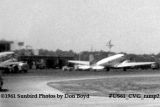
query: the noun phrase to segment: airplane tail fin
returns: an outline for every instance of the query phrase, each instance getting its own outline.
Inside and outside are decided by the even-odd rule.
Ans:
[[[90,53],[89,58],[90,65],[94,64],[94,59],[95,61],[93,54],[91,54]]]

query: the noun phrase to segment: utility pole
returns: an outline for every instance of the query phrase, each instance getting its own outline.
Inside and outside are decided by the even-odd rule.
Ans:
[[[109,51],[110,52],[111,52],[111,48],[114,46],[111,42],[111,40],[107,42],[106,46],[108,47]]]
[[[109,40],[106,45],[108,48],[109,49],[108,54],[109,52],[108,56],[110,56],[111,48],[114,46],[111,42],[111,40]]]

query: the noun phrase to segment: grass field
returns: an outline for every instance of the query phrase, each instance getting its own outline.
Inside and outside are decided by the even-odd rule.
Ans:
[[[160,71],[158,70],[135,70],[133,69],[125,71],[121,70],[112,70],[108,72],[104,71],[66,71],[49,69],[47,70],[29,70],[29,72],[28,73],[8,74],[4,74],[3,77],[9,77],[7,76],[16,77],[14,78],[21,76],[19,77],[30,76],[47,76],[44,78],[55,78],[53,79],[60,78],[65,78],[63,77],[70,78],[79,78],[83,77],[88,78],[89,76],[98,77],[104,77],[105,76],[107,78],[99,79],[92,79],[78,80],[74,80],[62,82],[49,82],[48,85],[61,91],[65,93],[72,94],[80,94],[84,93],[89,94],[95,96],[108,96],[108,94],[112,93],[119,93],[123,94],[132,93],[143,93],[152,93],[150,94],[157,93],[155,94],[160,93]],[[147,75],[147,77],[137,77],[140,75]],[[155,77],[149,76],[151,75],[157,75],[157,77],[153,76]],[[132,77],[127,77],[129,76],[134,76]]]
[[[59,90],[60,90],[65,93],[70,94],[89,94],[92,96],[105,96],[107,97],[110,93],[113,94],[113,93],[120,94],[133,94],[131,93],[140,94],[155,94],[160,93],[160,77],[126,77],[122,78],[122,77],[120,78],[115,78],[97,79],[79,80],[75,80],[64,82],[58,82],[54,83],[52,82],[48,83],[48,85]]]

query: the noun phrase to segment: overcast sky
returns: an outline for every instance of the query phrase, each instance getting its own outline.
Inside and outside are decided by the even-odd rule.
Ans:
[[[0,0],[0,38],[8,40],[16,40],[23,41],[27,44],[33,46],[33,48],[42,48],[46,49],[55,50],[58,48],[64,50],[69,50],[71,49],[78,52],[85,50],[90,50],[91,46],[92,46],[94,50],[109,50],[105,45],[111,39],[113,44],[116,45],[112,49],[112,51],[119,52],[138,53],[142,54],[159,53],[160,51],[160,0]]]

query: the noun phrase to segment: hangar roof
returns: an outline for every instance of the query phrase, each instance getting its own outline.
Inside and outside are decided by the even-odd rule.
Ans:
[[[12,44],[13,42],[13,41],[1,40],[0,39],[0,44]]]

